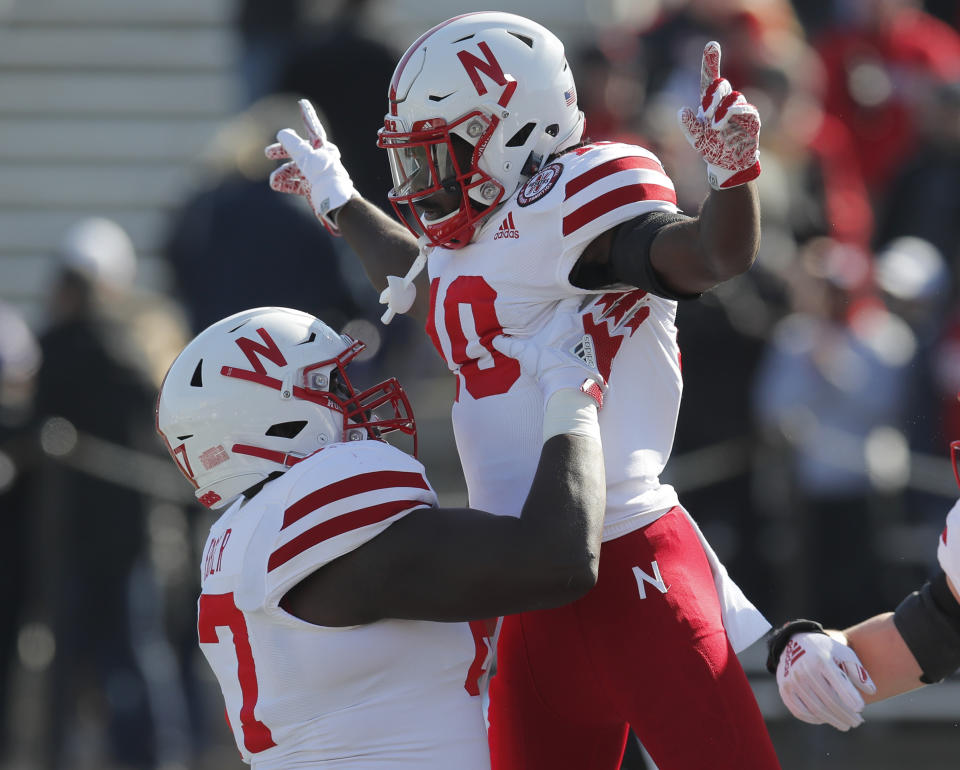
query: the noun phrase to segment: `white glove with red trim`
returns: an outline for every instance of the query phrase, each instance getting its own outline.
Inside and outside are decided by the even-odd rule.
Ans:
[[[598,368],[594,343],[591,336],[585,332],[581,314],[577,312],[566,312],[560,309],[541,331],[529,337],[523,338],[505,334],[495,337],[492,341],[493,347],[501,353],[519,361],[522,371],[538,381],[546,404],[556,391],[566,388],[580,389],[596,401],[598,409],[602,407],[607,384]]]
[[[306,196],[313,210],[331,234],[339,236],[340,232],[331,214],[352,198],[359,196],[346,169],[340,161],[340,153],[336,145],[327,140],[325,131],[311,103],[306,99],[298,101],[308,140],[304,140],[292,129],[283,129],[277,135],[278,142],[265,148],[265,154],[270,159],[291,161],[276,169],[270,176],[270,187],[276,191]]]
[[[740,92],[732,90],[728,81],[718,76],[721,53],[719,43],[712,41],[705,46],[702,62],[700,92],[701,97],[699,109],[695,114],[688,106],[679,111],[679,120],[686,139],[700,154],[707,163],[707,175],[710,185],[717,190],[728,189],[751,181],[760,175],[759,150],[760,117],[757,110]]]
[[[876,687],[855,652],[843,641],[830,633],[802,632],[792,636],[783,651],[776,669],[776,678],[781,698],[789,710],[797,719],[812,724],[829,724],[842,732],[864,723],[861,712],[865,704],[860,692],[874,695]]]

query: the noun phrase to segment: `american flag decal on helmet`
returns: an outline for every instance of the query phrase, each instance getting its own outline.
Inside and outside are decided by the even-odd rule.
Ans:
[[[577,96],[575,86],[573,86],[568,90],[564,91],[564,96],[566,105],[569,106],[573,105],[576,101]]]

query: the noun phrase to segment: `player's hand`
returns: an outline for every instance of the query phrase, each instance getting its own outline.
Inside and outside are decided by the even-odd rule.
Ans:
[[[524,373],[538,380],[546,404],[552,394],[563,388],[578,389],[591,396],[597,403],[598,410],[603,404],[603,397],[606,390],[606,381],[597,367],[593,338],[584,331],[582,316],[579,312],[567,312],[559,310],[541,331],[530,337],[521,337],[504,334],[494,338],[491,342],[497,351],[518,360]]]
[[[700,89],[700,104],[696,114],[687,106],[680,111],[679,120],[686,139],[706,161],[708,181],[715,190],[728,189],[753,180],[760,174],[759,151],[760,118],[757,109],[739,92],[733,90],[729,82],[718,75],[721,53],[718,42],[711,41],[705,46],[702,62]]]
[[[315,213],[332,234],[340,235],[332,214],[349,200],[359,195],[346,169],[340,161],[340,153],[336,145],[327,140],[325,131],[311,103],[304,99],[299,102],[307,139],[301,138],[294,130],[287,128],[280,131],[277,135],[278,142],[265,148],[267,158],[289,161],[274,171],[270,177],[270,187],[276,191],[306,196]]]
[[[829,724],[842,732],[856,727],[864,721],[860,713],[865,705],[859,690],[870,695],[876,692],[876,687],[854,651],[843,642],[829,634],[803,632],[791,637],[780,657],[776,672],[776,678],[781,698],[794,717],[811,724]]]

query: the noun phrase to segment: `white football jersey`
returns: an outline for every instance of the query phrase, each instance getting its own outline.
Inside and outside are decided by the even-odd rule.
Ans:
[[[366,543],[412,510],[438,503],[418,461],[386,443],[370,440],[329,445],[269,483],[254,498],[233,503],[209,531],[202,563],[202,591],[198,604],[199,643],[217,678],[225,699],[227,717],[243,759],[257,768],[327,767],[348,770],[363,768],[489,768],[489,759],[481,703],[475,684],[488,648],[470,624],[385,620],[363,626],[332,628],[315,626],[286,613],[279,605],[284,593],[316,569]]]
[[[607,376],[609,386],[600,420],[608,488],[604,540],[616,537],[645,525],[678,503],[674,490],[658,480],[672,448],[682,384],[675,325],[676,303],[624,285],[603,293],[571,286],[569,273],[586,246],[600,234],[625,221],[652,211],[677,212],[674,186],[654,154],[640,147],[603,141],[570,151],[544,167],[486,222],[472,243],[460,250],[435,249],[430,253],[431,307],[426,330],[457,379],[457,395],[453,410],[454,429],[472,506],[500,514],[519,515],[534,475],[542,442],[542,399],[536,381],[521,372],[519,363],[495,350],[491,341],[502,332],[524,338],[538,332],[556,313],[578,312],[589,303],[584,329],[593,336],[601,371]]]
[[[938,549],[937,553],[939,564],[955,587],[960,589],[960,500],[958,500],[947,515],[946,523],[938,542]]]

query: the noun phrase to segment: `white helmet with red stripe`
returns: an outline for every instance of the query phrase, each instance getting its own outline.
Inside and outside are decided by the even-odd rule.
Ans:
[[[454,248],[464,247],[487,215],[539,169],[549,155],[579,142],[584,128],[584,117],[577,107],[575,85],[561,41],[546,28],[526,18],[504,12],[478,12],[455,17],[424,33],[404,54],[393,75],[384,127],[379,134],[379,146],[388,149],[394,185],[389,197],[400,218],[416,236],[426,235],[430,244]]]
[[[196,497],[209,508],[221,508],[244,492],[293,465],[329,443],[371,438],[399,429],[416,440],[415,424],[408,400],[395,378],[358,393],[344,370],[365,345],[339,333],[309,314],[284,308],[261,308],[238,313],[210,326],[187,345],[168,370],[159,395],[156,410],[156,426],[179,469],[196,489]],[[373,411],[382,406],[387,414],[381,418]]]

